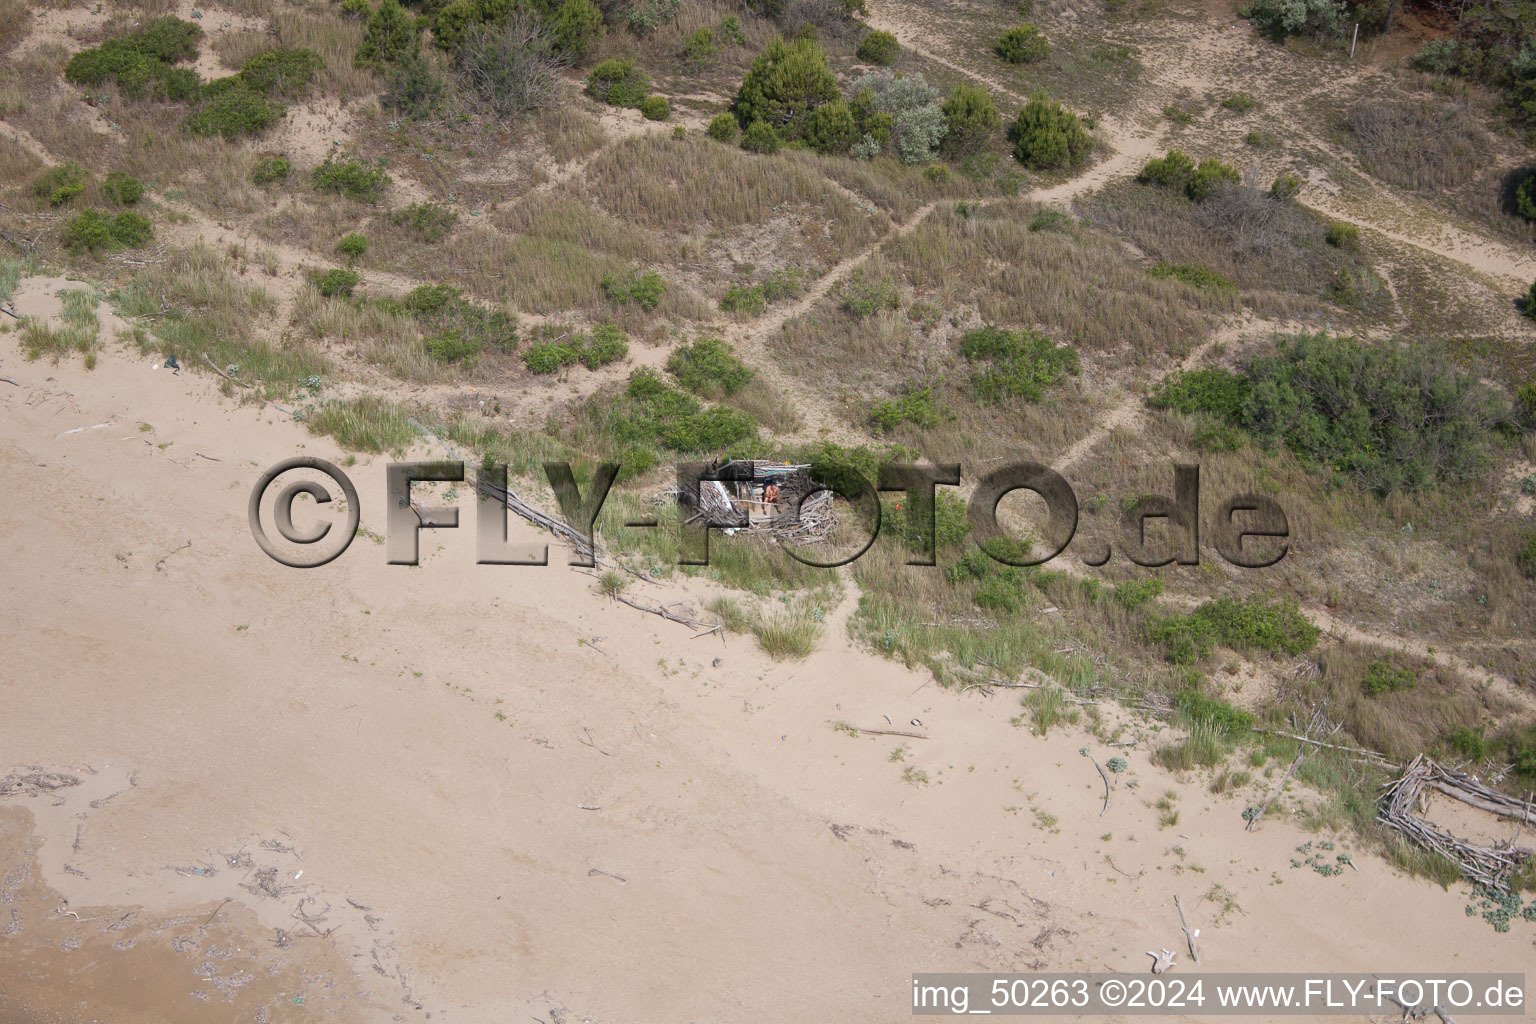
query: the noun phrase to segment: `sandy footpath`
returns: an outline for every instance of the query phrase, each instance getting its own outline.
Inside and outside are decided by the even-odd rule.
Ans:
[[[555,545],[547,569],[474,566],[472,490],[459,488],[464,529],[423,534],[421,567],[393,567],[366,533],[327,568],[287,569],[260,553],[246,526],[246,497],[263,468],[291,455],[342,456],[281,414],[222,399],[206,375],[172,375],[110,345],[95,369],[22,360],[12,333],[1,338],[0,433],[6,585],[0,592],[0,775],[59,772],[0,801],[0,1020],[783,1021],[905,1019],[913,970],[1147,970],[1147,950],[1182,946],[1172,896],[1190,910],[1207,970],[1529,970],[1530,934],[1499,935],[1462,911],[1466,900],[1356,852],[1358,870],[1330,878],[1290,866],[1295,847],[1314,838],[1278,815],[1256,835],[1243,831],[1244,795],[1211,796],[1204,778],[1175,779],[1150,765],[1151,736],[1117,751],[1076,727],[1032,737],[1012,695],[957,694],[832,636],[804,663],[773,664],[745,637],[690,639],[687,629],[606,601]],[[366,530],[384,534],[383,458],[351,465]],[[1101,762],[1118,752],[1131,761],[1101,818],[1102,785],[1082,746]],[[926,739],[846,735],[831,722],[922,733]],[[702,603],[701,583],[642,589],[643,594]],[[1165,828],[1153,804],[1171,790],[1180,819]]]

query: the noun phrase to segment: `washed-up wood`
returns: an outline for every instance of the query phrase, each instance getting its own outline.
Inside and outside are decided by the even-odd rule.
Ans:
[[[1516,846],[1514,840],[1489,846],[1480,845],[1461,838],[1427,820],[1418,813],[1425,790],[1432,789],[1481,809],[1524,823],[1536,823],[1529,796],[1522,800],[1494,790],[1468,774],[1442,765],[1420,754],[1399,777],[1385,786],[1385,800],[1378,819],[1421,847],[1439,854],[1456,863],[1467,880],[1499,890],[1507,890],[1509,880],[1533,854],[1532,850]]]

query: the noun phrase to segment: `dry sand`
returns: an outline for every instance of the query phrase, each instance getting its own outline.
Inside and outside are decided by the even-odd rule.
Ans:
[[[366,534],[325,569],[289,570],[259,552],[245,522],[248,491],[263,468],[293,454],[340,455],[283,415],[222,399],[208,377],[151,370],[151,361],[110,346],[93,369],[22,361],[12,333],[1,339],[0,452],[12,500],[0,514],[10,582],[0,599],[7,653],[0,671],[0,777],[37,768],[80,781],[0,798],[0,1020],[276,1020],[635,1021],[899,1020],[904,1017],[913,970],[1147,970],[1146,950],[1180,945],[1172,896],[1183,896],[1209,970],[1528,969],[1529,935],[1501,935],[1462,913],[1463,899],[1357,852],[1358,871],[1327,879],[1289,863],[1307,835],[1280,813],[1256,835],[1244,832],[1241,811],[1259,792],[1213,797],[1202,778],[1171,778],[1148,762],[1154,739],[1135,726],[1118,752],[1076,727],[1037,737],[1015,724],[1012,695],[959,694],[830,634],[804,663],[772,664],[744,637],[690,639],[687,629],[604,600],[554,545],[549,568],[476,567],[470,502],[462,529],[423,534],[421,567],[392,567]],[[384,534],[383,458],[352,465],[367,530]],[[1120,751],[1131,761],[1101,818],[1101,781],[1079,747],[1101,761]],[[19,310],[49,316],[49,289],[29,280],[17,293]],[[650,597],[702,602],[704,584],[644,588]],[[923,733],[926,739],[845,735],[834,723]],[[1171,790],[1180,818],[1165,829],[1153,804]]]

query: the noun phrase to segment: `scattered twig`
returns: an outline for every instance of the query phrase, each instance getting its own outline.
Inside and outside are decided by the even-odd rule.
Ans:
[[[902,737],[906,738],[927,739],[929,736],[912,732],[895,730],[863,729],[857,729],[858,732],[872,735]]]
[[[0,381],[15,386],[20,386],[17,382],[10,378],[6,377],[0,377]]]
[[[591,736],[590,731],[587,727],[583,727],[583,731],[585,735],[585,739],[578,739],[579,742],[592,748],[605,756],[612,756],[610,753],[597,746]]]
[[[194,455],[210,461],[221,462],[222,460],[218,458],[210,456],[200,452],[194,452]]]
[[[255,386],[253,384],[244,382],[238,380],[219,368],[211,359],[205,351],[202,356],[215,373],[221,377],[241,387],[250,388]]]
[[[618,881],[622,884],[627,884],[627,879],[621,876],[595,868],[591,868],[588,873],[589,877],[604,876],[612,878]]]
[[[231,902],[232,898],[225,898],[225,900],[212,912],[204,923],[204,927],[211,923],[217,916],[224,906]]]
[[[53,436],[56,438],[71,435],[77,433],[103,428],[111,425],[111,420],[93,425],[78,427],[63,431]]]
[[[1090,757],[1090,760],[1098,771],[1104,784],[1105,793],[1103,803],[1100,814],[1101,817],[1106,813],[1110,802],[1110,781],[1107,774],[1104,769],[1094,758]]]
[[[1187,922],[1179,896],[1175,895],[1174,902],[1180,918],[1181,924],[1188,946],[1193,961],[1198,964],[1200,959],[1194,936]]]

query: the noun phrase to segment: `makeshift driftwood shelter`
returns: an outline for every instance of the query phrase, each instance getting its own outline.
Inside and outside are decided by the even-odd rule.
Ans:
[[[810,466],[780,463],[767,460],[731,460],[710,465],[706,478],[673,490],[687,523],[703,521],[723,529],[770,533],[780,541],[813,542],[825,539],[836,526],[832,493],[809,476]],[[778,501],[766,503],[763,490],[770,481],[779,485]]]
[[[1536,813],[1529,795],[1522,801],[1487,787],[1468,774],[1445,767],[1420,754],[1407,768],[1399,778],[1386,786],[1387,798],[1379,819],[1422,847],[1438,853],[1456,863],[1468,880],[1496,889],[1506,889],[1510,877],[1534,851],[1516,845],[1520,825],[1536,825]],[[1459,838],[1421,817],[1415,810],[1422,806],[1425,789],[1432,789],[1477,808],[1515,820],[1518,824],[1512,840],[1490,846],[1480,846]]]

